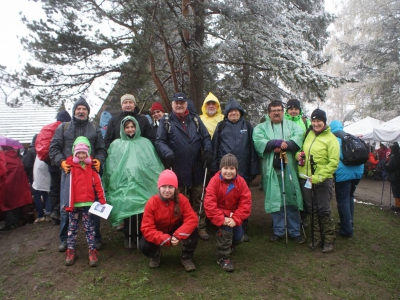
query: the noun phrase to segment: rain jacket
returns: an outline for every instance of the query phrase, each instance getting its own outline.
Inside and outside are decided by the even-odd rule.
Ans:
[[[309,131],[303,145],[303,150],[305,153],[305,162],[304,166],[298,166],[299,177],[302,178],[312,177],[312,184],[317,184],[321,183],[327,179],[332,178],[339,164],[340,154],[340,148],[339,143],[335,135],[332,134],[329,126],[325,126],[327,127],[320,133],[316,135],[313,130]],[[314,175],[312,175],[310,162],[311,154],[316,165],[316,169]]]
[[[289,147],[290,151],[286,151],[288,162],[284,168],[284,175],[285,197],[286,205],[295,205],[301,210],[303,206],[302,196],[300,186],[295,174],[297,174],[297,162],[294,158],[294,153],[303,145],[303,133],[299,126],[292,122],[284,119],[280,124],[272,124],[271,119],[266,114],[266,121],[256,126],[253,132],[253,139],[255,148],[262,160],[262,182],[264,190],[266,194],[265,199],[265,211],[268,213],[279,211],[283,204],[282,188],[280,184],[280,177],[274,169],[273,165],[274,155],[273,149],[271,146],[275,140],[285,140]]]
[[[289,120],[295,123],[303,130],[304,133],[311,125],[311,121],[308,119],[306,119],[306,125],[304,122],[302,116],[303,116],[303,112],[301,108],[298,116],[294,117],[288,114],[287,109],[284,116],[284,118],[287,120]],[[306,126],[307,123],[307,128]]]
[[[97,195],[100,203],[104,204],[106,202],[100,176],[92,167],[92,163],[86,164],[84,168],[80,163],[73,162],[73,155],[67,158],[66,163],[71,166],[70,171],[67,175],[61,193],[64,195],[60,196],[66,201],[65,211],[70,212],[76,207],[90,206],[95,200]],[[74,148],[77,143],[84,143],[89,146],[89,156],[91,152],[90,144],[87,138],[83,136],[79,136],[74,142],[73,147]],[[71,152],[74,152],[73,148]]]
[[[338,143],[339,141],[340,157],[339,164],[337,169],[335,173],[335,181],[337,182],[341,182],[356,179],[361,179],[363,175],[364,171],[364,164],[358,165],[347,165],[343,164],[342,159],[343,159],[342,148],[342,139],[339,137],[337,137]],[[334,133],[338,131],[343,131],[343,126],[341,122],[337,120],[335,120],[330,123],[331,132]]]
[[[251,192],[248,187],[246,181],[239,174],[229,183],[222,178],[221,171],[220,171],[214,175],[207,186],[204,201],[204,207],[206,215],[213,224],[219,227],[223,225],[226,217],[232,217],[236,224],[238,226],[242,225],[243,221],[250,216],[252,203],[251,196]]]
[[[224,111],[225,119],[218,124],[212,140],[213,150],[213,163],[212,170],[218,170],[220,162],[223,156],[229,153],[235,155],[239,163],[238,173],[247,180],[251,176],[256,176],[259,172],[259,160],[255,150],[252,138],[253,129],[250,123],[244,119],[245,111],[236,99],[230,99]],[[229,111],[235,109],[240,111],[241,115],[240,119],[235,123],[228,120],[228,115]]]
[[[141,228],[144,237],[147,241],[161,246],[162,245],[171,246],[170,241],[172,237],[169,233],[175,228],[179,226],[172,235],[180,240],[185,240],[190,236],[197,227],[198,221],[197,215],[193,210],[188,200],[184,195],[179,193],[179,203],[181,214],[179,217],[174,216],[174,206],[176,205],[174,201],[165,202],[157,194],[151,197],[146,204],[144,211]]]
[[[209,93],[203,103],[201,110],[202,110],[202,114],[200,117],[203,122],[209,133],[211,138],[213,138],[213,137],[217,124],[224,119],[224,116],[221,109],[220,103],[218,99],[215,95],[210,92]],[[209,101],[213,101],[216,102],[217,106],[217,111],[215,115],[211,116],[211,117],[207,115],[206,110],[206,103],[211,102]]]
[[[120,127],[120,134],[121,138],[112,142],[108,150],[108,156],[103,173],[103,181],[107,196],[108,203],[114,207],[111,213],[111,222],[112,226],[118,226],[125,218],[142,213],[146,202],[153,195],[158,192],[157,185],[158,176],[164,169],[164,168],[152,144],[148,139],[141,137],[141,131],[137,120],[131,116],[127,116],[122,121]],[[124,123],[131,119],[136,125],[136,131],[135,136],[131,139],[124,133]]]
[[[170,133],[167,133],[167,129],[165,115],[161,119],[156,138],[155,145],[158,152],[163,159],[170,155],[174,155],[176,161],[173,170],[178,178],[179,186],[194,186],[203,182],[204,178],[204,170],[201,150],[207,151],[212,153],[212,148],[210,136],[202,121],[198,119],[198,127],[194,119],[194,115],[187,112],[186,116],[182,119],[174,113],[169,114]],[[183,126],[186,126],[187,131],[185,131]]]
[[[136,119],[139,125],[141,133],[141,136],[148,139],[153,143],[155,138],[151,125],[146,117],[139,115],[137,107],[136,106],[134,112],[122,112],[115,116],[110,119],[108,123],[106,131],[104,141],[107,150],[109,148],[111,143],[115,140],[121,137],[120,134],[120,126],[122,121],[125,117],[130,116]]]
[[[4,179],[4,187],[0,185],[0,187],[4,193],[3,199],[0,198],[0,212],[12,210],[32,203],[32,199],[31,192],[27,176],[24,170],[23,164],[16,151],[14,149],[10,150],[3,151],[5,164],[6,173]],[[3,172],[4,172],[4,167],[2,171],[0,167],[0,172]]]
[[[49,155],[54,165],[61,166],[62,161],[66,160],[66,158],[72,155],[73,144],[76,138],[80,136],[84,136],[89,140],[92,151],[92,156],[100,161],[102,166],[104,164],[107,153],[101,133],[100,129],[87,120],[80,120],[74,117],[73,117],[71,122],[67,123],[63,123],[58,126],[50,143]],[[77,106],[82,105],[80,101],[77,101],[73,107],[72,114],[73,116]],[[66,128],[66,124],[68,124]]]

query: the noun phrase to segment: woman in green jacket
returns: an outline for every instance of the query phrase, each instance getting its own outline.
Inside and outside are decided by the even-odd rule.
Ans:
[[[326,113],[320,109],[315,109],[311,115],[312,129],[308,133],[303,144],[303,151],[305,155],[305,162],[304,166],[299,166],[299,179],[302,191],[303,198],[307,207],[308,212],[312,213],[313,239],[310,248],[319,247],[323,247],[322,253],[329,253],[333,251],[333,245],[336,238],[335,227],[331,215],[330,200],[332,199],[333,175],[338,167],[340,156],[340,151],[339,144],[336,137],[332,134],[330,128],[326,123]],[[297,155],[297,159],[300,160],[300,151]]]

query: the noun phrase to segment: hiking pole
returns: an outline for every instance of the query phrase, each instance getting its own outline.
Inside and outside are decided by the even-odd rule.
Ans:
[[[316,204],[318,222],[320,233],[321,241],[322,239],[322,228],[319,216],[319,208],[318,201],[315,188],[315,184],[312,184],[312,214],[313,212],[312,219],[312,249],[315,249],[315,241],[314,222],[315,222],[314,217],[314,200]],[[312,175],[314,175],[316,168],[316,164],[314,160],[313,161],[313,156],[314,155],[310,154],[310,161],[311,171]]]
[[[201,216],[203,203],[204,199],[205,192],[205,188],[207,173],[208,168],[206,166],[205,171],[205,173],[203,182],[202,193],[201,198],[199,211],[198,224],[198,228],[199,228]]]
[[[383,205],[383,199],[384,187],[384,183],[385,181],[382,177],[382,186],[381,201],[381,208]]]
[[[297,196],[293,181],[293,179],[291,173],[290,166],[289,168],[287,164],[286,166],[287,171],[288,169],[288,174],[291,184],[293,191],[294,196],[297,204]],[[302,229],[304,237],[306,240],[306,235],[304,225],[301,216],[299,208],[298,211],[300,219],[300,222]],[[286,153],[284,153],[281,155],[285,157],[285,162],[287,163],[287,160]]]
[[[286,245],[288,242],[288,238],[287,219],[286,203],[285,192],[285,186],[284,177],[283,158],[283,154],[281,151],[280,156],[281,173],[282,181],[282,194],[283,198],[284,214],[284,223],[285,229]]]

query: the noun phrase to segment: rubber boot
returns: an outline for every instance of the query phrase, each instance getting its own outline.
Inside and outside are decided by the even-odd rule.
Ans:
[[[336,237],[335,226],[332,218],[330,214],[329,215],[325,215],[321,217],[320,217],[322,229],[322,231],[324,239],[324,244],[322,252],[325,253],[329,253],[333,251],[333,247]]]

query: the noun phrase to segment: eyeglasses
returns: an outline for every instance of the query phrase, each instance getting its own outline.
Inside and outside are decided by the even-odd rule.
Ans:
[[[157,114],[161,112],[160,110],[156,110],[152,112],[152,115],[156,114],[157,112]]]
[[[273,113],[280,113],[284,111],[281,109],[277,109],[275,110],[271,110],[268,112]]]

